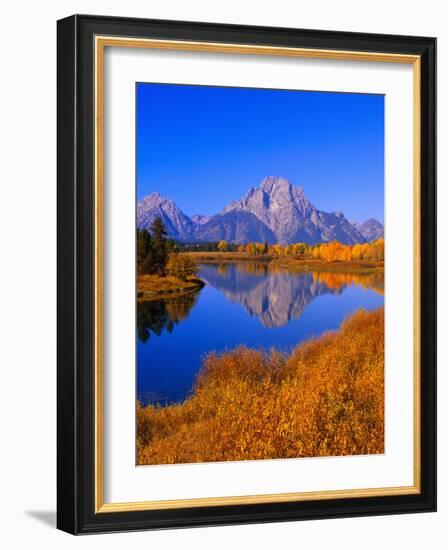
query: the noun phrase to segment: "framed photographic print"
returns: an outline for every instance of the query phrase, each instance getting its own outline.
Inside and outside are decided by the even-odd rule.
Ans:
[[[435,38],[117,18],[77,15],[58,21],[58,528],[74,534],[145,529],[432,511],[436,508],[436,427]]]

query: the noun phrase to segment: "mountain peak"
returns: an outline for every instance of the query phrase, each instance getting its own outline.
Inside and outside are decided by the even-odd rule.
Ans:
[[[179,209],[175,203],[171,199],[164,197],[158,192],[152,192],[137,203],[137,227],[141,229],[149,229],[156,217],[160,217],[163,221],[169,236],[176,239],[183,240],[192,239],[195,228],[195,223]]]
[[[377,225],[382,227],[382,225],[377,219],[373,218],[368,218],[364,223],[364,224],[368,224]]]
[[[336,240],[346,244],[352,244],[375,240],[384,234],[384,228],[380,223],[372,218],[361,224],[350,223],[341,211],[329,213],[317,209],[310,201],[301,187],[294,186],[287,178],[279,176],[268,176],[261,181],[258,187],[254,187],[247,192],[245,196],[227,205],[220,214],[212,216],[196,215],[190,218],[183,213],[172,200],[164,197],[158,192],[151,193],[137,204],[137,227],[142,228],[150,228],[155,217],[162,217],[169,236],[182,241],[227,240],[238,243],[254,241],[287,244],[298,242],[305,242],[311,244]]]
[[[252,213],[274,233],[280,243],[284,244],[294,239],[317,242],[320,233],[309,224],[312,235],[306,230],[302,231],[302,227],[316,210],[300,187],[295,187],[286,177],[276,176],[268,176],[261,181],[259,187],[252,189],[241,199],[229,204],[223,212],[238,211],[247,211]]]
[[[170,199],[166,199],[158,192],[154,192],[149,194],[144,197],[139,201],[138,202],[142,204],[157,204],[165,200],[169,200]]]
[[[362,223],[352,222],[352,225],[359,231],[366,241],[370,242],[378,239],[384,236],[384,228],[382,224],[378,220],[374,218],[370,218]]]
[[[283,189],[288,190],[292,188],[292,185],[290,181],[283,177],[271,176],[266,176],[262,181],[260,187],[262,190],[268,193],[272,193],[275,190]]]

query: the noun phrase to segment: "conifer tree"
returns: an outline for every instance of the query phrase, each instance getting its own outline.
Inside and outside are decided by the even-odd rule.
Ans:
[[[152,241],[150,235],[146,229],[137,230],[137,244],[136,248],[137,262],[137,274],[140,275],[151,273],[155,272],[154,271],[152,248]]]
[[[166,238],[167,234],[166,228],[162,218],[158,216],[153,222],[150,229],[152,244],[152,250],[154,266],[157,273],[162,274],[164,273],[166,265],[168,259],[167,242]]]

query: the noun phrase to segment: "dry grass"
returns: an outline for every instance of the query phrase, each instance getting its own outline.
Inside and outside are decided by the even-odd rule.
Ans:
[[[270,267],[276,267],[298,272],[307,271],[322,271],[350,273],[357,272],[363,272],[367,273],[375,271],[384,272],[384,261],[358,260],[360,261],[327,261],[320,259],[305,257],[280,256],[276,258],[270,263]]]
[[[184,281],[172,276],[163,276],[146,274],[144,275],[139,275],[137,279],[137,298],[140,300],[158,300],[178,294],[183,294],[196,291],[203,287],[204,283],[200,280],[195,278],[190,278]]]
[[[235,252],[188,252],[187,254],[192,257],[199,263],[213,263],[252,262],[269,264],[271,269],[280,268],[290,271],[294,271],[298,272],[319,270],[319,271],[342,272],[370,272],[374,271],[383,272],[384,268],[384,261],[361,260],[343,261],[326,261],[321,259],[303,255],[301,256],[288,256],[290,255],[277,256],[266,254],[253,255],[245,253]]]
[[[343,323],[339,331],[329,333],[300,345],[288,356],[273,351],[268,354],[242,347],[221,355],[211,354],[206,358],[192,396],[182,404],[165,407],[137,406],[137,446],[138,464],[187,463],[199,462],[384,453],[384,312],[382,308],[373,312],[359,311]]]

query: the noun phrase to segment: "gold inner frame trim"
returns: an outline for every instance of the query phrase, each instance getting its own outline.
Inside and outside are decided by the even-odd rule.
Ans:
[[[232,505],[321,500],[419,494],[421,490],[421,432],[420,417],[421,397],[420,374],[421,363],[420,346],[420,272],[421,268],[420,223],[421,172],[420,168],[421,142],[420,136],[421,106],[420,90],[421,82],[421,56],[370,52],[316,49],[189,41],[130,38],[107,36],[96,36],[94,45],[95,65],[95,258],[95,344],[94,348],[95,390],[95,424],[94,428],[95,446],[95,492],[94,503],[95,513],[104,513]],[[413,64],[413,188],[414,210],[413,214],[414,234],[414,258],[413,275],[414,317],[413,390],[414,458],[413,485],[409,486],[269,494],[171,500],[112,503],[104,503],[104,301],[104,52],[106,47],[139,48],[216,53],[227,53],[339,60],[397,63]]]

